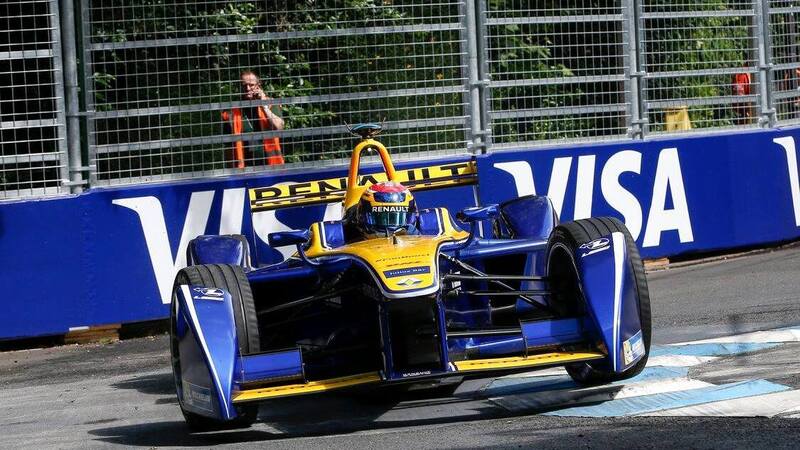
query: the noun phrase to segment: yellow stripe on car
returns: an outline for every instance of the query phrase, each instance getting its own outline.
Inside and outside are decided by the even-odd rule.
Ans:
[[[378,372],[374,372],[316,381],[311,381],[307,383],[276,386],[246,390],[241,391],[234,393],[232,399],[234,403],[298,395],[317,393],[358,385],[378,382],[382,380]]]
[[[453,363],[459,372],[501,369],[508,369],[524,367],[530,367],[559,364],[605,358],[605,354],[594,352],[555,352],[523,357],[513,357],[458,361]]]
[[[274,386],[244,390],[233,393],[232,399],[234,403],[262,400],[299,395],[319,393],[353,386],[376,383],[382,381],[381,375],[377,372],[366,373],[304,383]],[[512,357],[459,361],[453,363],[458,372],[511,369],[529,367],[554,365],[605,358],[604,354],[596,352],[555,352],[523,357]]]

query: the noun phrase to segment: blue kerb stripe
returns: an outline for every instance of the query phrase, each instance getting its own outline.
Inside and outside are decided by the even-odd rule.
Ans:
[[[560,416],[603,417],[615,417],[642,414],[650,412],[666,410],[738,398],[749,397],[790,390],[789,387],[777,384],[764,380],[753,380],[696,389],[626,398],[593,405],[573,407],[545,413],[545,415]]]
[[[705,343],[701,344],[691,344],[676,346],[655,346],[651,348],[650,356],[676,355],[689,356],[722,356],[733,355],[752,352],[763,350],[783,345],[782,343]]]
[[[576,383],[567,375],[533,376],[527,377],[521,377],[497,379],[491,382],[487,387],[483,389],[482,394],[487,397],[495,397],[523,393],[530,393],[579,388],[584,387]],[[688,368],[656,367],[647,367],[637,376],[624,381],[611,383],[612,385],[625,384],[646,381],[652,381],[676,378],[682,378],[688,376]]]

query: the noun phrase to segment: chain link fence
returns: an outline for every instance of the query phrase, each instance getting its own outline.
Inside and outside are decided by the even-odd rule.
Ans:
[[[80,177],[70,182],[67,166],[85,170],[90,187],[343,164],[356,140],[347,133],[345,124],[385,121],[388,131],[381,139],[402,159],[548,145],[630,139],[663,134],[751,128],[800,122],[800,47],[798,43],[799,0],[346,0],[76,0],[75,8],[61,5],[77,15],[78,37],[60,28],[57,0],[9,1],[0,5],[0,69],[2,153],[0,157],[0,198],[57,194],[80,184]],[[75,112],[65,127],[61,32],[65,41],[78,43],[84,127],[74,134]],[[65,86],[71,100],[72,81]]]
[[[67,169],[63,85],[61,69],[61,58],[58,4],[56,0],[6,0],[0,4],[0,180],[0,199],[36,196],[60,193]]]

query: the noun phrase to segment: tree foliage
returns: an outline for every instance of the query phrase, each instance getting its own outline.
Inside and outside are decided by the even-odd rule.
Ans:
[[[153,108],[153,114],[97,120],[96,143],[103,144],[180,139],[224,134],[218,115],[226,102],[239,100],[238,75],[244,69],[254,69],[264,81],[266,93],[280,101],[288,129],[317,130],[353,122],[463,118],[463,123],[399,130],[386,136],[393,148],[406,152],[464,147],[467,136],[465,36],[461,27],[464,11],[460,2],[423,2],[419,0],[190,1],[184,0],[91,0],[90,41],[97,46],[108,42],[112,48],[91,51],[95,109],[100,112]],[[625,11],[620,0],[486,0],[488,76],[501,85],[491,88],[491,111],[508,113],[492,122],[496,142],[504,143],[625,136],[630,123],[629,73],[633,70],[625,43],[637,35],[625,33]],[[754,64],[751,16],[686,15],[682,12],[737,11],[749,2],[649,0],[641,2],[643,13],[660,13],[659,18],[645,20],[640,34],[644,68],[648,73],[686,72],[692,75],[647,79],[646,100],[669,100],[679,106],[681,99],[712,99],[731,95],[731,75],[709,73],[721,68],[733,69]],[[108,159],[107,173],[129,170],[132,177],[145,165],[151,174],[222,167],[224,145],[203,145],[190,148],[133,152]],[[336,133],[283,139],[290,162],[344,157],[353,141]],[[735,119],[729,104],[711,102],[688,108],[695,127],[727,125]],[[650,119],[656,131],[663,122],[662,109],[650,109]],[[113,43],[141,43],[133,48],[114,48]],[[427,93],[428,88],[443,88],[447,92]]]

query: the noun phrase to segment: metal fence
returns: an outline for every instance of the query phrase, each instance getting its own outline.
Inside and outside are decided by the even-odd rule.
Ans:
[[[382,138],[400,158],[424,158],[435,155],[494,151],[567,142],[637,139],[660,134],[761,127],[797,123],[800,118],[800,46],[798,42],[799,0],[312,0],[64,0],[60,3],[66,23],[61,31],[56,0],[31,0],[0,4],[0,19],[9,22],[0,38],[2,106],[1,198],[64,192],[86,177],[90,186],[96,186],[341,164],[355,140],[346,133],[345,123],[384,121],[389,132]],[[284,165],[268,165],[276,154],[279,146]],[[80,83],[81,105],[70,103]],[[260,89],[242,84],[258,77]],[[77,43],[78,58],[68,56]],[[73,12],[78,32],[71,31]],[[66,54],[61,57],[60,33]]]
[[[643,115],[648,121],[650,132],[663,132],[696,128],[722,128],[755,126],[763,113],[759,97],[761,83],[758,48],[762,31],[755,11],[761,0],[711,0],[681,3],[652,0],[643,0],[639,5],[639,14],[642,80]]]
[[[490,94],[489,113],[491,120],[492,144],[497,147],[517,146],[521,143],[549,143],[556,141],[625,137],[632,121],[630,77],[626,76],[630,68],[630,24],[620,1],[577,0],[569,1],[542,0],[515,1],[488,1],[483,22],[488,31],[487,60]]]
[[[800,119],[800,34],[800,23],[800,2],[787,0],[770,0],[768,4],[769,26],[772,74],[771,94],[778,121],[782,123],[798,123]]]
[[[393,131],[384,138],[396,154],[464,151],[467,141],[465,5],[458,1],[423,1],[361,2],[321,1],[308,2],[278,1],[134,1],[88,0],[84,18],[85,57],[91,68],[86,81],[86,102],[94,112],[89,139],[94,184],[105,184],[265,169],[264,144],[258,140],[278,138],[285,162],[294,166],[316,166],[345,156],[353,141],[342,124],[384,120]],[[243,95],[240,77],[244,71],[251,71],[259,78],[266,100]],[[236,154],[237,111],[241,113],[244,130],[252,132],[242,153]],[[273,120],[272,115],[281,116],[283,128]],[[269,118],[264,126],[259,107]]]
[[[44,195],[62,192],[66,178],[67,158],[65,140],[65,113],[61,66],[60,30],[58,5],[56,0],[32,0],[16,1],[7,0],[0,5],[0,199]]]

